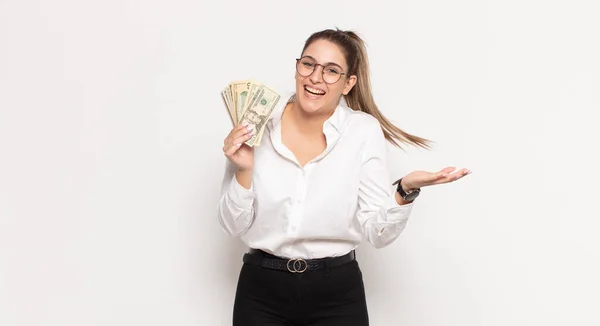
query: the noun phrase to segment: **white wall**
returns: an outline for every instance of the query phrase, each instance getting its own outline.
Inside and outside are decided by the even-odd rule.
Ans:
[[[204,1],[176,0],[34,1],[0,0],[0,325],[87,325],[230,325],[232,303],[244,245],[220,232],[215,213],[224,161],[220,146],[231,125],[218,92],[233,79],[254,78],[282,90],[293,89],[294,61],[310,33],[330,26],[356,30],[367,40],[371,58],[375,96],[385,114],[405,130],[437,141],[434,151],[389,149],[393,178],[415,169],[437,170],[449,164],[471,168],[475,173],[458,183],[425,189],[401,238],[387,249],[375,250],[365,245],[358,251],[365,278],[372,325],[480,326],[507,325],[600,325],[600,255],[598,194],[597,115],[600,108],[600,63],[598,7],[593,1],[478,0],[385,2],[381,1]]]

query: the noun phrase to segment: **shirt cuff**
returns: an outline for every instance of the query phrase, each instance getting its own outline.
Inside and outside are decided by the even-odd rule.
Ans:
[[[256,196],[253,190],[253,185],[252,183],[249,190],[240,185],[234,173],[233,179],[230,185],[228,193],[231,201],[236,204],[240,208],[245,208],[251,206]]]
[[[406,220],[410,214],[414,205],[414,201],[403,205],[398,204],[395,198],[396,191],[395,188],[391,194],[389,206],[387,217],[387,222],[397,222]]]

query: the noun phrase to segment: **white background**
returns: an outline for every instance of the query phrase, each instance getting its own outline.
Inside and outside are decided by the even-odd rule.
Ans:
[[[600,12],[594,1],[473,0],[441,1],[224,1],[158,0],[50,1],[0,0],[0,326],[230,325],[233,299],[244,246],[237,239],[225,237],[215,217],[224,161],[220,146],[231,125],[219,93],[232,80],[253,78],[282,91],[293,90],[294,62],[310,33],[332,27],[355,30],[367,40],[375,98],[383,112],[404,130],[436,141],[433,151],[407,148],[406,152],[390,147],[391,180],[415,169],[435,171],[449,165],[473,169],[473,174],[455,184],[423,189],[404,234],[391,246],[377,251],[366,244],[357,251],[364,273],[372,325],[474,326],[539,325],[600,325],[600,253],[598,195],[598,112],[600,108]]]

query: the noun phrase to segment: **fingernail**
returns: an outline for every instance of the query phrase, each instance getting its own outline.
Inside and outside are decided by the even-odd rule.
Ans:
[[[250,130],[254,129],[254,125],[248,125],[247,128],[248,131],[252,131]]]
[[[242,123],[242,125],[243,126],[247,127],[249,125],[247,124],[249,123],[246,122]]]
[[[235,145],[237,146],[238,147],[239,147],[243,144],[239,143]]]

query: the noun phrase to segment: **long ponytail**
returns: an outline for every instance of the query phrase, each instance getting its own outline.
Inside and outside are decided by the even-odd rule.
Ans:
[[[345,96],[345,100],[349,107],[354,110],[358,110],[370,114],[379,121],[386,139],[394,145],[401,148],[400,142],[429,149],[431,141],[408,133],[399,128],[389,121],[379,110],[372,95],[367,51],[364,42],[355,32],[327,29],[313,34],[307,39],[303,51],[313,42],[320,39],[324,39],[332,42],[336,44],[342,49],[349,67],[349,74],[356,75],[357,79],[356,83],[349,93]]]

